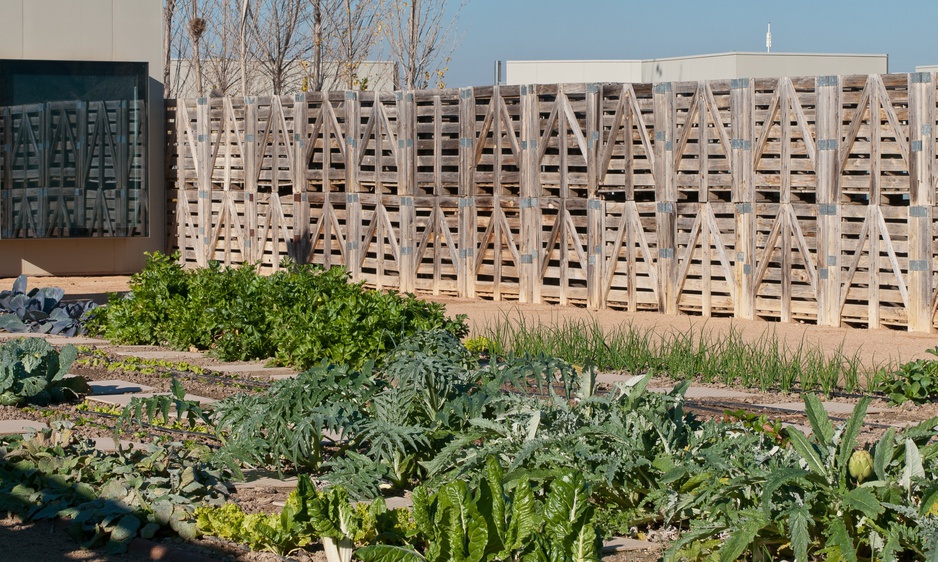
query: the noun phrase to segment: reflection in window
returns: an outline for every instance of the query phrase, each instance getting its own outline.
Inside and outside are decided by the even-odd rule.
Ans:
[[[34,61],[0,60],[0,230],[0,238],[99,237],[146,236],[148,220],[147,173],[147,111],[146,88],[148,72],[146,63]]]

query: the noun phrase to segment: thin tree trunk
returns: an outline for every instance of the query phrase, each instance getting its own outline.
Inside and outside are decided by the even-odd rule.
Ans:
[[[313,4],[314,14],[314,27],[313,31],[314,39],[313,68],[313,90],[317,91],[321,91],[324,85],[323,66],[323,50],[324,46],[322,9],[321,0],[314,0]]]
[[[249,0],[242,0],[241,23],[240,32],[241,30],[240,59],[241,85],[241,93],[242,97],[247,97],[247,21],[249,10]]]
[[[171,94],[171,86],[170,82],[171,74],[172,57],[171,53],[172,31],[172,23],[175,10],[176,0],[166,0],[164,11],[163,43],[164,57],[163,82],[164,97],[169,97]]]
[[[411,0],[411,12],[409,20],[410,28],[410,39],[408,47],[409,54],[408,58],[407,79],[407,89],[415,89],[417,80],[417,50],[419,42],[419,37],[418,33],[419,27],[418,23],[419,13],[419,4],[420,0]]]

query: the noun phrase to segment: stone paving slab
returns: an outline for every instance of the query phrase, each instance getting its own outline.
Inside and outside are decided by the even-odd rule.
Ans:
[[[275,374],[269,375],[269,379],[272,381],[296,378],[297,376],[296,372],[291,374]]]
[[[46,423],[22,419],[16,419],[14,420],[0,420],[0,435],[11,435],[27,433],[48,428]]]
[[[703,386],[691,385],[685,394],[685,398],[696,399],[736,399],[751,398],[757,395],[749,393],[726,389],[718,388],[714,388]],[[597,383],[607,384],[626,383],[636,377],[631,375],[612,373],[598,373],[596,379]],[[660,393],[669,393],[674,387],[648,387],[646,391]]]
[[[108,453],[117,452],[117,443],[112,437],[94,437],[92,440],[96,449],[102,452]],[[138,442],[134,442],[127,440],[120,440],[119,442],[122,448],[126,450],[131,447],[135,449],[143,449],[145,444]]]
[[[810,436],[813,431],[811,427],[806,425],[783,422],[782,425],[783,428],[787,428],[791,427],[799,430],[806,436]]]
[[[596,374],[596,382],[604,384],[614,384],[620,382],[626,382],[633,378],[633,375],[620,374],[616,373],[609,373],[601,372]]]
[[[149,359],[173,361],[190,361],[202,359],[206,356],[202,353],[196,352],[165,350],[139,349],[134,349],[134,346],[123,346],[114,351],[118,355],[128,357],[135,357],[143,359]]]
[[[167,395],[171,393],[161,392],[141,392],[132,394],[120,394],[93,396],[89,396],[88,400],[102,403],[114,406],[124,407],[128,405],[134,397],[143,398],[149,398],[154,396]],[[185,398],[191,401],[195,401],[203,405],[210,404],[217,401],[215,399],[194,395],[187,394]]]
[[[756,395],[749,393],[726,389],[691,385],[687,390],[685,394],[685,398],[692,399],[739,399],[756,397]],[[670,392],[673,388],[647,388],[651,392],[666,393]]]
[[[83,336],[69,337],[30,332],[15,333],[5,332],[0,332],[0,341],[4,341],[26,337],[38,337],[45,338],[50,344],[57,345],[65,345],[69,344],[76,345],[109,345],[108,341],[103,339],[84,337]]]
[[[830,414],[850,416],[854,410],[855,404],[838,402],[821,402],[825,410]],[[802,402],[790,402],[786,403],[778,403],[762,404],[762,406],[797,412],[805,412],[805,404]],[[867,410],[868,413],[881,413],[887,411],[883,408],[875,407],[870,406]]]
[[[621,537],[617,537],[603,542],[602,553],[606,554],[610,553],[623,552],[648,551],[657,551],[662,549],[662,544],[653,542]]]
[[[280,376],[284,375],[295,376],[297,371],[287,367],[269,367],[265,366],[265,362],[240,362],[238,363],[214,363],[206,366],[211,370],[229,374],[235,374],[273,376]]]
[[[236,489],[279,488],[277,489],[294,489],[298,484],[298,479],[294,477],[282,479],[264,476],[247,480],[243,482],[232,482],[231,485]]]
[[[82,345],[91,346],[89,345],[100,346],[105,346],[110,344],[109,340],[82,336],[69,337],[51,336],[48,339],[50,343],[58,345],[72,344],[77,346]]]
[[[410,508],[414,505],[410,497],[392,497],[388,498],[384,498],[388,509]]]
[[[89,385],[92,390],[92,395],[97,396],[147,392],[151,393],[157,389],[151,386],[115,379],[89,381]]]

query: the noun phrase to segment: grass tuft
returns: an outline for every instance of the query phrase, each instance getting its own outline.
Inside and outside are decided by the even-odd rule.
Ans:
[[[551,324],[530,323],[523,316],[507,314],[475,330],[475,335],[490,340],[495,353],[513,352],[555,356],[577,365],[595,365],[598,369],[639,373],[650,372],[677,380],[695,379],[710,383],[716,382],[766,391],[819,391],[828,395],[836,391],[856,392],[861,390],[861,380],[872,380],[873,371],[864,367],[857,352],[851,356],[844,353],[843,342],[834,350],[826,350],[802,340],[795,346],[786,345],[772,330],[766,330],[758,338],[747,340],[736,326],[724,333],[691,328],[684,331],[676,330],[658,333],[654,328],[639,328],[627,323],[606,330],[596,321],[566,320]]]

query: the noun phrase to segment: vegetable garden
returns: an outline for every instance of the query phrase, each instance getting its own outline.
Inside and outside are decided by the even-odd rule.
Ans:
[[[204,350],[224,361],[262,359],[302,371],[275,381],[215,374],[193,365],[124,359],[95,348],[54,347],[37,338],[10,340],[0,348],[0,398],[5,408],[46,420],[51,427],[31,435],[0,437],[0,509],[31,520],[68,518],[70,532],[80,543],[122,553],[134,538],[210,536],[285,556],[321,549],[328,560],[599,560],[604,538],[657,536],[666,541],[664,560],[938,560],[938,417],[899,427],[867,421],[870,403],[930,403],[938,393],[938,361],[918,360],[864,378],[851,358],[830,359],[806,348],[785,354],[772,345],[676,337],[659,345],[634,330],[600,334],[592,326],[569,324],[552,328],[494,326],[470,338],[464,318],[448,318],[442,306],[406,295],[369,291],[349,281],[343,270],[286,264],[276,273],[263,277],[250,267],[183,270],[171,256],[153,255],[125,297],[114,295],[106,306],[74,308],[75,333],[99,334],[114,343]],[[713,381],[803,393],[803,425],[785,424],[752,409],[707,411],[685,396],[692,381]],[[81,401],[88,390],[84,376],[112,369],[160,383],[169,393],[133,398],[125,407],[106,410]],[[260,510],[239,500],[238,481],[259,471],[274,471],[298,481],[281,506]],[[862,396],[850,415],[838,420],[826,412],[821,397],[847,392]],[[89,428],[144,442],[108,454],[92,447]],[[26,293],[24,279],[8,294],[0,293],[0,325],[11,321],[7,300],[16,292],[19,310],[43,295]],[[613,368],[627,372],[616,384],[600,384],[600,374]],[[760,366],[772,367],[775,377],[744,375]],[[210,404],[194,399],[193,390],[220,398]],[[390,508],[391,498],[408,497],[411,506]],[[49,321],[35,313],[31,318],[37,332]]]

